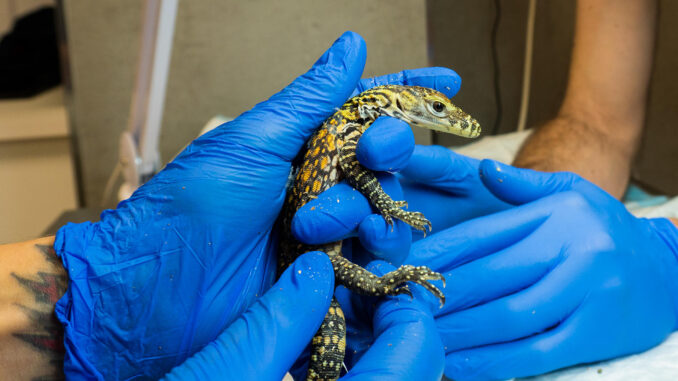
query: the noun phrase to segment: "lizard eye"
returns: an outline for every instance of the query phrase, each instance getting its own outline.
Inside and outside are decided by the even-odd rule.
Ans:
[[[446,117],[448,113],[448,111],[446,107],[442,102],[438,101],[432,101],[434,102],[428,104],[428,107],[430,111],[434,116],[442,118]]]

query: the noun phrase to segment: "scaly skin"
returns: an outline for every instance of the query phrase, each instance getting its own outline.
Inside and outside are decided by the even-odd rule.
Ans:
[[[341,241],[321,246],[310,246],[298,242],[291,233],[291,220],[299,208],[345,178],[353,186],[368,198],[389,224],[393,223],[393,218],[397,218],[422,231],[430,230],[431,224],[421,213],[402,210],[406,202],[392,200],[383,190],[372,172],[358,163],[356,156],[357,141],[378,116],[386,115],[400,119],[412,125],[469,137],[477,137],[480,132],[480,126],[474,119],[452,104],[446,96],[432,89],[410,86],[386,85],[368,90],[348,100],[309,140],[306,153],[287,198],[281,215],[282,229],[278,269],[281,274],[299,255],[309,251],[319,250],[328,254],[334,266],[336,285],[341,285],[360,294],[375,296],[407,294],[411,295],[406,282],[413,282],[421,285],[433,293],[444,303],[444,296],[440,290],[427,281],[432,280],[444,280],[443,276],[425,267],[402,266],[398,269],[381,277],[377,277],[341,256]],[[333,298],[329,311],[318,332],[313,339],[307,380],[336,380],[340,375],[346,343],[345,338],[346,330],[345,319],[337,300]]]

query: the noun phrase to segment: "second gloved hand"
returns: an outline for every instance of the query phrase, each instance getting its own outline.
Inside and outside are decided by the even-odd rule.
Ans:
[[[410,209],[422,212],[433,224],[433,234],[470,219],[507,209],[512,206],[491,193],[482,182],[479,176],[479,160],[458,154],[449,149],[439,146],[417,146],[407,164],[399,173],[399,180]],[[416,237],[420,238],[424,236],[417,233]]]
[[[302,255],[283,273],[278,281],[241,316],[213,341],[174,370],[164,378],[169,381],[251,380],[282,380],[285,374],[311,339],[324,318],[334,291],[334,281],[332,264],[325,253],[313,252]]]
[[[315,252],[302,255],[282,275],[275,285],[260,298],[238,319],[227,328],[219,337],[168,374],[165,379],[169,381],[251,380],[281,380],[296,358],[311,339],[324,317],[334,290],[332,266],[326,254]],[[425,290],[418,287],[414,291],[416,300],[403,296],[380,299],[359,297],[341,288],[338,296],[347,309],[349,319],[356,324],[369,324],[369,337],[363,337],[357,342],[349,336],[350,371],[342,380],[371,380],[378,379],[401,380],[440,380],[444,366],[444,353],[431,311],[426,304],[438,304]],[[394,268],[384,263],[373,263],[369,269],[381,276]],[[298,379],[303,379],[306,371],[303,367],[297,370]]]
[[[360,296],[349,291],[342,286],[337,288],[336,296],[342,306],[347,321],[347,342],[345,362],[348,372],[339,380],[392,380],[396,381],[417,380],[440,381],[444,366],[444,351],[433,317],[433,311],[439,309],[439,300],[422,287],[415,285],[411,287],[413,298],[405,295],[381,298]],[[374,261],[365,266],[378,277],[396,269],[383,261]],[[308,353],[307,351],[291,372],[297,380],[303,380],[306,373]]]
[[[538,374],[577,364],[602,360],[642,351],[658,344],[676,328],[678,309],[678,229],[667,220],[635,218],[621,203],[593,184],[571,173],[545,173],[519,169],[486,160],[480,164],[483,181],[498,198],[522,206],[469,221],[416,243],[408,260],[419,265],[428,265],[446,275],[446,303],[435,319],[446,349],[446,375],[456,380],[504,379]]]

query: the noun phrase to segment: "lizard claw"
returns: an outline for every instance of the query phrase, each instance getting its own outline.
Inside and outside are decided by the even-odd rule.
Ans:
[[[404,265],[399,268],[382,276],[378,281],[379,284],[377,289],[383,289],[383,294],[390,295],[399,295],[404,294],[412,296],[410,289],[405,283],[412,282],[422,286],[437,297],[440,301],[440,306],[444,306],[445,297],[442,291],[428,281],[433,280],[439,280],[446,281],[443,275],[433,271],[427,267],[421,266],[416,267],[411,265]]]

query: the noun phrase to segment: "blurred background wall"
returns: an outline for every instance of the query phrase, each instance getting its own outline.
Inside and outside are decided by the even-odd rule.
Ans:
[[[306,70],[340,34],[347,30],[355,30],[367,40],[368,60],[364,75],[369,76],[388,73],[408,68],[427,66],[426,33],[426,9],[424,0],[335,1],[225,1],[211,0],[207,1],[181,1],[178,11],[161,139],[161,156],[166,161],[194,137],[211,117],[218,114],[235,117],[276,92]],[[117,139],[126,126],[135,74],[142,6],[139,0],[86,2],[66,0],[64,4],[73,87],[73,127],[78,136],[85,204],[97,205],[117,158]]]
[[[73,158],[70,142],[71,136],[62,87],[53,87],[32,97],[13,99],[0,96],[0,244],[36,237],[65,210],[78,207]],[[4,76],[11,76],[15,62],[7,62],[4,55],[11,51],[4,38],[12,29],[16,21],[46,6],[54,6],[54,0],[0,0],[0,36],[5,44],[0,47],[0,88],[8,82]],[[4,94],[6,89],[2,87],[0,94]]]
[[[368,48],[368,61],[364,76],[384,74],[404,69],[433,65],[452,67],[461,74],[464,81],[456,102],[480,121],[486,133],[490,133],[496,124],[498,132],[510,132],[516,128],[520,98],[528,0],[348,0],[343,2],[308,0],[291,1],[273,0],[205,0],[180,2],[177,18],[160,147],[162,158],[166,161],[191,140],[211,117],[218,114],[234,117],[271,95],[307,69],[322,52],[345,30],[354,30],[365,37]],[[70,89],[67,99],[70,133],[74,140],[75,173],[79,173],[78,192],[82,206],[99,208],[105,184],[117,162],[118,138],[126,126],[134,82],[143,5],[139,0],[110,0],[92,1],[60,0],[65,28]],[[678,194],[678,151],[674,134],[678,117],[678,82],[675,69],[678,65],[678,27],[672,20],[678,13],[678,1],[661,0],[657,48],[643,146],[634,168],[634,178],[650,188],[670,194]],[[575,0],[542,0],[537,2],[534,51],[528,126],[536,126],[555,114],[565,89],[572,38]],[[463,144],[468,141],[419,131],[416,140],[447,145]],[[11,23],[0,11],[0,32]],[[33,0],[0,0],[0,5],[21,3]],[[496,41],[492,44],[492,30],[496,23]],[[42,222],[32,230],[42,231]],[[0,225],[0,243],[5,239]],[[498,74],[498,95],[494,80]]]
[[[428,0],[428,27],[432,64],[452,67],[460,73],[465,83],[456,101],[478,117],[487,132],[497,123],[499,133],[514,131],[518,121],[528,0],[489,0],[467,1]],[[678,1],[660,0],[656,46],[645,127],[640,149],[632,170],[633,180],[651,191],[672,195],[678,194],[678,91],[678,25],[674,21],[678,13]],[[542,0],[537,1],[531,87],[527,127],[533,127],[545,122],[556,113],[565,91],[574,27],[575,0]],[[499,65],[499,88],[502,113],[498,115],[493,83],[496,73],[492,61],[491,31],[498,7],[500,11],[496,46]],[[439,135],[435,142],[445,145],[464,144],[459,138]]]
[[[525,37],[529,0],[492,0],[464,1],[428,0],[428,33],[431,55],[431,64],[454,68],[463,78],[462,90],[456,98],[457,102],[474,114],[481,122],[485,134],[493,133],[496,125],[498,133],[512,132],[517,128],[519,113],[525,49]],[[531,92],[527,126],[533,126],[554,116],[557,111],[566,87],[574,24],[575,1],[570,0],[537,1],[535,22]],[[466,143],[461,138],[440,134],[435,142],[445,145],[456,145]],[[492,43],[492,31],[497,21],[496,42]],[[496,50],[497,68],[493,62],[493,50]],[[499,95],[495,91],[495,76],[498,85]]]

